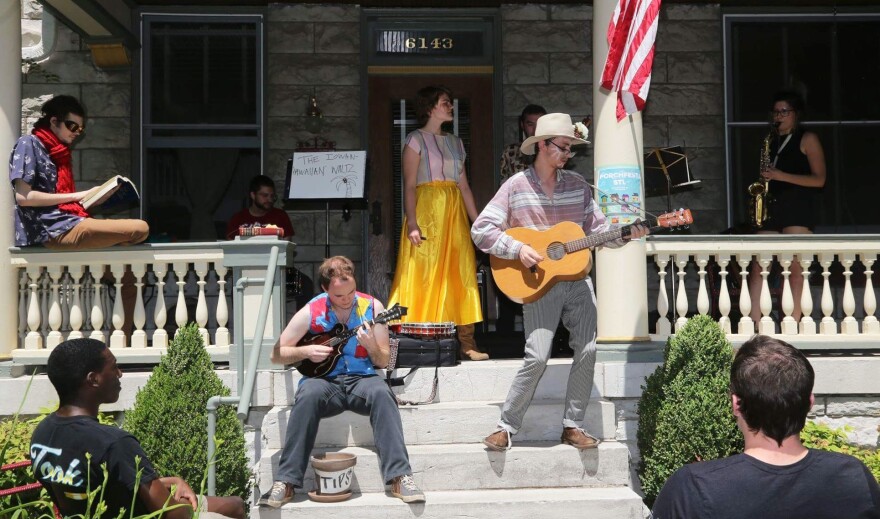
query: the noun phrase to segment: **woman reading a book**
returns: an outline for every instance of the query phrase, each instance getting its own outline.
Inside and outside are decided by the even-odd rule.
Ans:
[[[84,130],[85,111],[77,99],[71,96],[59,95],[46,102],[41,109],[42,116],[35,124],[32,133],[21,137],[13,149],[9,167],[9,176],[13,187],[16,204],[14,221],[16,247],[42,244],[48,248],[62,250],[79,250],[140,243],[148,237],[149,228],[146,222],[136,219],[91,219],[81,202],[90,195],[95,195],[101,186],[84,191],[77,191],[74,182],[70,146]]]

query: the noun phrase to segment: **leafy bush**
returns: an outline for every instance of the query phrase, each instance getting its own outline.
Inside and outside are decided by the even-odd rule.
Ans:
[[[809,448],[817,449],[847,454],[855,457],[864,463],[876,478],[880,482],[880,452],[874,449],[867,449],[849,443],[846,432],[852,429],[848,426],[838,429],[834,429],[824,423],[808,421],[801,432],[800,437],[804,445]]]
[[[717,323],[707,316],[695,316],[674,336],[669,339],[664,350],[664,362],[646,380],[638,407],[639,422],[637,440],[642,459],[637,469],[648,506],[652,505],[664,483],[673,472],[687,463],[722,458],[742,450],[743,441],[731,411],[729,392],[730,371],[733,355],[732,347]]]
[[[138,439],[150,460],[160,474],[180,476],[198,492],[206,473],[207,443],[207,400],[214,395],[228,396],[230,392],[213,370],[213,366],[196,325],[192,324],[180,329],[147,383],[138,393],[132,410],[126,413],[123,427]],[[242,427],[231,406],[221,406],[218,411],[216,437],[222,444],[216,455],[217,479],[216,491],[218,495],[237,495],[247,500],[250,491],[249,472]]]

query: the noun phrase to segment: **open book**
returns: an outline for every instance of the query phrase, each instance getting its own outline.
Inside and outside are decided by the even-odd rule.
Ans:
[[[81,203],[84,209],[88,209],[93,206],[99,205],[106,208],[112,206],[131,203],[139,200],[139,195],[137,190],[131,180],[123,176],[117,175],[108,180],[93,194],[81,200]]]

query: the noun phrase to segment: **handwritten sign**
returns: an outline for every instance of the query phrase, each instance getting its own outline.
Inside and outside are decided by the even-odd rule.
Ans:
[[[319,152],[293,153],[288,189],[287,199],[338,199],[363,198],[364,194],[366,151],[325,151]]]

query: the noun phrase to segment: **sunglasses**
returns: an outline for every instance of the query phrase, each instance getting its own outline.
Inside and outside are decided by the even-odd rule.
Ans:
[[[66,128],[71,132],[78,135],[82,133],[85,130],[85,126],[71,120],[64,120],[63,123]]]

